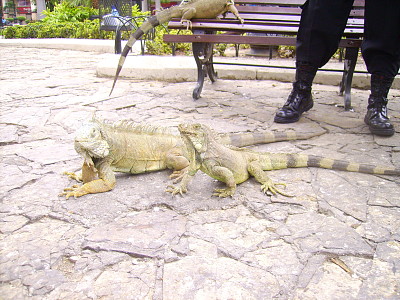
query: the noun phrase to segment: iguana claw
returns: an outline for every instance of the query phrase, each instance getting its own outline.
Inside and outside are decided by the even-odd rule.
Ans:
[[[76,200],[76,198],[86,194],[87,193],[82,193],[82,191],[80,191],[80,185],[73,185],[73,186],[65,188],[64,191],[65,192],[60,193],[59,196],[65,196],[67,200],[71,197],[73,196]]]
[[[231,188],[225,188],[227,189],[220,188],[222,189],[214,189],[214,193],[211,195],[216,196],[222,198],[229,197],[233,197],[234,193],[235,193],[235,189]]]
[[[177,170],[172,173],[169,177],[170,179],[174,179],[173,182],[175,184],[181,181],[187,172],[187,168],[185,168],[181,170]]]
[[[79,174],[77,174],[73,172],[63,172],[63,175],[67,175],[69,179],[70,179],[80,182],[82,181],[82,176]]]
[[[183,194],[187,192],[187,188],[181,186],[177,187],[172,185],[168,185],[166,190],[164,191],[167,192],[168,192],[172,194],[172,195],[181,194],[179,195],[183,196]]]
[[[269,191],[274,195],[276,195],[278,193],[284,196],[289,197],[294,197],[294,195],[290,195],[282,191],[276,187],[276,186],[280,185],[286,187],[286,184],[284,183],[274,183],[271,181],[265,182],[267,183],[262,184],[261,189],[264,193],[268,195],[268,191]]]
[[[185,22],[186,24],[187,30],[191,29],[192,28],[192,24],[191,20],[189,20],[183,19],[185,20],[181,20],[181,22],[182,26]]]

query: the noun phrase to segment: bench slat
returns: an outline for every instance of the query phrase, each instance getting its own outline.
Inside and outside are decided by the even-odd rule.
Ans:
[[[245,5],[247,6],[238,6],[237,8],[240,14],[241,13],[272,13],[276,14],[293,15],[300,15],[301,13],[301,9],[296,7],[277,7],[257,6],[251,6]]]
[[[300,6],[304,4],[306,0],[235,0],[235,4],[237,5],[244,4],[249,4],[268,5],[283,5],[296,6]],[[355,0],[353,4],[353,7],[358,8],[364,8],[365,4],[365,0]]]
[[[186,42],[194,43],[198,42],[215,43],[241,44],[264,45],[279,45],[296,46],[296,40],[291,37],[269,36],[248,36],[229,34],[211,35],[207,34],[179,35],[169,34],[165,34],[163,38],[165,42]],[[344,39],[340,41],[339,47],[360,47],[362,40],[360,39]]]
[[[237,5],[244,4],[248,4],[253,5],[251,4],[266,5],[270,5],[295,6],[299,6],[304,4],[305,0],[239,0],[235,1],[236,6]]]
[[[279,25],[286,26],[298,26],[299,24],[300,16],[282,16],[270,15],[266,16],[256,15],[245,15],[241,15],[245,21],[244,26],[251,24]],[[219,23],[234,24],[238,24],[239,22],[233,14],[221,19],[192,19],[192,22],[197,24],[202,23]],[[347,27],[363,29],[364,23],[364,19],[349,19]],[[173,19],[169,25],[174,27],[178,26],[182,26],[179,19]],[[265,18],[268,17],[268,19]]]
[[[241,24],[238,20],[236,24],[232,23],[226,23],[219,21],[220,22],[198,21],[194,19],[192,21],[192,29],[195,30],[220,31],[224,31],[249,32],[262,32],[269,33],[286,34],[293,35],[297,34],[298,30],[298,26],[294,24],[285,26],[281,26],[273,24],[271,25],[265,22],[261,22],[257,24],[252,23],[248,24]],[[352,27],[348,27],[345,31],[344,36],[350,37],[359,36],[363,35],[363,28]],[[182,24],[179,22],[170,21],[168,28],[173,29],[182,29]]]

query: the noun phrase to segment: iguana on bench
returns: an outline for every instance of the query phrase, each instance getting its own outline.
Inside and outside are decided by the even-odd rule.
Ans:
[[[215,18],[229,11],[233,13],[242,24],[245,21],[240,17],[234,4],[234,0],[187,0],[189,1],[184,1],[179,5],[168,8],[151,17],[142,24],[135,32],[131,34],[129,39],[122,52],[119,60],[110,95],[114,88],[117,80],[126,58],[134,43],[153,28],[161,24],[168,22],[174,18],[181,18],[181,23],[187,23],[187,28],[191,27],[191,18],[201,18],[206,19],[211,18]]]
[[[114,171],[136,174],[166,169],[168,168],[174,170],[171,176],[177,182],[184,176],[189,165],[185,146],[177,130],[174,132],[172,128],[141,125],[127,120],[115,122],[104,122],[95,119],[84,125],[77,131],[75,139],[75,149],[84,159],[82,170],[82,174],[64,173],[71,178],[85,183],[81,186],[75,185],[65,189],[61,195],[65,195],[67,199],[72,196],[78,197],[91,193],[105,192],[114,189],[116,182]],[[306,139],[323,134],[323,130],[315,133],[277,132],[269,132],[228,134],[217,137],[221,143],[232,144],[239,147],[261,143],[268,143],[287,140]]]
[[[274,183],[266,174],[265,170],[276,170],[288,168],[313,167],[371,174],[394,175],[400,176],[400,168],[375,166],[371,165],[354,163],[322,157],[310,155],[291,153],[280,153],[258,152],[249,149],[232,147],[221,144],[212,131],[207,126],[200,124],[180,124],[179,130],[185,143],[189,156],[190,164],[187,173],[182,180],[180,187],[171,186],[166,190],[174,194],[180,193],[181,194],[187,191],[187,186],[191,178],[199,169],[213,178],[223,182],[227,185],[227,188],[215,190],[213,195],[221,197],[233,196],[236,189],[236,185],[245,181],[252,175],[262,185],[261,188],[265,194],[269,191],[273,194],[279,193],[285,196],[289,196],[276,187],[278,185],[286,185],[282,183]]]

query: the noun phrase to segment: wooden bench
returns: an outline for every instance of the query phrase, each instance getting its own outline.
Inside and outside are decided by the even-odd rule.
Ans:
[[[306,0],[236,0],[235,3],[238,10],[245,23],[241,24],[230,12],[222,19],[192,19],[192,34],[165,34],[163,38],[165,42],[180,43],[192,43],[193,54],[197,65],[198,75],[198,80],[193,93],[193,98],[198,100],[203,87],[204,79],[207,75],[213,83],[218,77],[214,69],[213,54],[213,43],[261,45],[281,45],[296,46],[296,35],[298,30],[301,12],[301,6]],[[339,47],[345,49],[343,70],[329,70],[344,72],[340,86],[340,94],[344,96],[344,105],[346,110],[351,109],[351,87],[353,75],[363,35],[364,13],[364,6],[365,0],[355,0],[343,37],[340,42]],[[177,18],[168,23],[168,29],[186,29],[186,24],[182,25]],[[266,35],[249,35],[249,33],[261,33]]]

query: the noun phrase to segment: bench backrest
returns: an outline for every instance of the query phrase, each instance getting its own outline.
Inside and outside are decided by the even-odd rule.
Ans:
[[[215,19],[192,19],[192,27],[195,31],[197,29],[215,31],[225,31],[242,33],[247,32],[257,32],[287,35],[297,35],[301,12],[300,6],[304,4],[305,0],[236,0],[235,3],[238,10],[245,23],[241,25],[232,13],[227,13],[225,17],[219,20]],[[363,33],[364,17],[364,8],[365,0],[355,0],[352,10],[350,14],[344,36],[351,38],[356,38],[361,37]],[[169,23],[169,28],[183,28],[178,20],[174,20]]]

